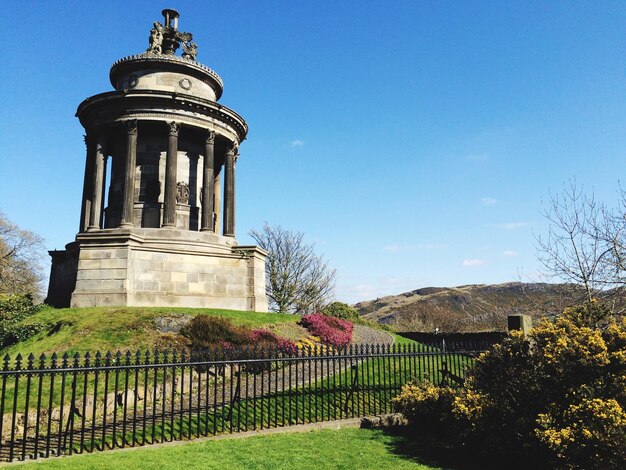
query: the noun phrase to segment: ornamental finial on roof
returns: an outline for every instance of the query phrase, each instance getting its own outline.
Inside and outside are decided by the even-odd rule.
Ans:
[[[164,17],[164,25],[157,21],[155,21],[150,33],[148,52],[154,54],[174,55],[182,42],[183,48],[182,58],[195,61],[197,54],[197,45],[192,42],[192,33],[178,31],[178,22],[179,14],[176,10],[170,9],[164,9],[162,13]]]

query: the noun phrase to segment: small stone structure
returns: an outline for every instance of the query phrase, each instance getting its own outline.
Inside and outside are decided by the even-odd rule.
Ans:
[[[147,52],[120,59],[111,66],[110,80],[115,90],[90,97],[79,105],[77,115],[86,132],[87,154],[79,231],[74,242],[68,244],[65,250],[51,251],[52,265],[47,302],[55,306],[173,306],[227,308],[246,310],[267,311],[265,288],[265,252],[257,246],[239,246],[235,238],[235,173],[239,145],[246,137],[248,126],[241,116],[218,102],[223,90],[222,80],[214,71],[196,61],[197,49],[191,34],[178,31],[178,12],[166,8],[163,23],[155,22],[149,37]],[[182,43],[183,56],[174,54]]]
[[[532,318],[530,315],[520,314],[516,314],[512,315],[508,315],[507,320],[507,328],[509,332],[514,330],[518,330],[522,332],[524,336],[528,335],[532,328]]]

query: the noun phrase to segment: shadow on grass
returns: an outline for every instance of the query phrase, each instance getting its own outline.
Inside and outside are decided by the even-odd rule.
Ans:
[[[441,446],[431,440],[418,435],[409,427],[393,427],[384,430],[385,435],[391,437],[387,444],[391,452],[406,459],[413,461],[417,463],[447,470],[476,470],[480,469],[484,470],[490,468],[485,466],[484,460],[472,455],[467,450]]]
[[[386,442],[390,452],[417,463],[449,470],[526,470],[531,468],[535,470],[551,470],[556,468],[547,455],[529,453],[523,450],[521,445],[511,445],[502,452],[498,453],[496,449],[486,449],[480,450],[478,445],[475,449],[456,445],[424,434],[423,430],[417,432],[409,426],[388,428],[383,431],[386,436],[391,438]]]

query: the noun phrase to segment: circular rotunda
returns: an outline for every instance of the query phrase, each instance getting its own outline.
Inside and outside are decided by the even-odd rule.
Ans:
[[[265,280],[265,252],[256,246],[239,246],[235,238],[235,173],[239,147],[249,129],[243,118],[232,110],[218,103],[223,91],[222,79],[215,72],[196,60],[198,47],[192,40],[192,35],[178,30],[178,12],[166,8],[163,23],[155,22],[150,33],[148,51],[117,60],[110,69],[110,80],[114,90],[90,97],[80,104],[76,114],[84,128],[87,151],[79,232],[65,250],[51,251],[52,265],[47,302],[56,306],[97,306],[101,305],[206,307],[266,311]],[[182,55],[175,54],[182,45]]]

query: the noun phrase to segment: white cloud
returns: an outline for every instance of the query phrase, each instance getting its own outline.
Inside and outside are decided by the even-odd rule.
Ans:
[[[291,148],[301,147],[304,145],[304,141],[300,140],[293,140],[290,144]]]
[[[480,259],[467,259],[463,261],[462,265],[465,267],[472,267],[479,266],[484,264],[484,260]]]
[[[510,250],[506,250],[502,252],[501,255],[505,257],[514,257],[518,256],[518,253],[516,251]]]
[[[400,250],[400,248],[398,245],[394,244],[390,245],[388,245],[383,248],[383,251],[390,252],[396,252]]]
[[[495,228],[497,228],[505,230],[513,230],[521,228],[527,227],[533,224],[532,222],[525,222],[519,221],[521,222],[515,222],[499,224],[494,225]]]
[[[495,205],[497,202],[497,200],[493,198],[489,197],[485,197],[481,199],[482,204],[488,206]]]

